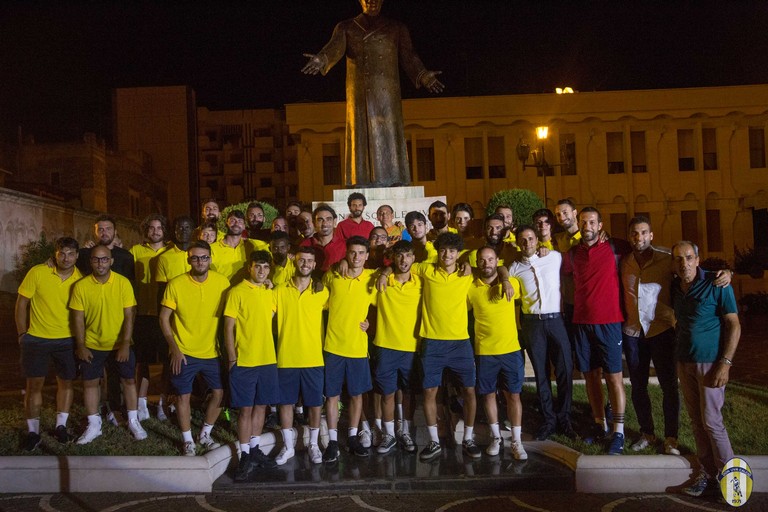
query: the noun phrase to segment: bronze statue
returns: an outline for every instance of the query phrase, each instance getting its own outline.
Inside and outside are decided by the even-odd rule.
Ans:
[[[303,54],[310,59],[301,71],[306,74],[326,74],[346,53],[346,131],[345,184],[349,186],[366,187],[406,185],[411,182],[404,131],[400,89],[399,68],[400,63],[416,87],[423,86],[433,93],[441,93],[445,86],[436,78],[441,71],[428,71],[413,49],[409,32],[404,24],[379,15],[383,0],[360,0],[363,13],[354,18],[337,23],[330,40],[318,54]]]

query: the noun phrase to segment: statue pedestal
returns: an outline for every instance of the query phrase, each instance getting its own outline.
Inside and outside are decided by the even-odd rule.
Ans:
[[[349,189],[338,189],[333,191],[333,201],[325,202],[335,210],[339,217],[338,221],[345,219],[349,214],[347,203],[348,196],[354,192],[362,193],[366,197],[367,205],[363,214],[364,219],[370,221],[375,225],[379,225],[376,215],[377,209],[384,204],[392,207],[396,221],[403,221],[407,213],[411,211],[420,211],[427,217],[429,205],[435,201],[441,201],[446,202],[446,196],[437,196],[425,197],[423,186],[407,186],[405,187],[392,187]],[[322,202],[312,202],[314,208]]]

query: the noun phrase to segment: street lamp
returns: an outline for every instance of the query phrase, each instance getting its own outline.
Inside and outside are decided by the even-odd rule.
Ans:
[[[561,164],[550,164],[546,161],[544,147],[544,142],[548,137],[548,126],[536,126],[536,134],[539,141],[539,148],[532,150],[529,144],[521,139],[518,143],[517,148],[517,154],[519,159],[523,165],[523,170],[532,166],[537,169],[537,174],[543,175],[544,181],[544,204],[546,208],[547,194],[547,175],[554,166],[563,165]],[[533,163],[528,165],[527,161],[532,154],[533,158]]]

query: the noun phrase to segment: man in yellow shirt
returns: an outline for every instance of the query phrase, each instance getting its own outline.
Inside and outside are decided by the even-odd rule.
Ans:
[[[323,325],[323,310],[327,308],[329,293],[328,289],[316,290],[312,281],[312,274],[316,267],[316,250],[312,247],[298,247],[295,259],[295,272],[292,278],[274,289],[273,307],[277,315],[277,362],[280,390],[279,411],[284,447],[276,459],[277,464],[284,464],[295,455],[293,433],[293,407],[301,396],[303,405],[309,409],[310,442],[308,448],[311,463],[321,463],[324,459],[318,445],[318,440],[323,400],[324,372],[323,349],[324,332]],[[326,460],[332,462],[338,458],[338,447],[336,443],[334,457]]]
[[[15,310],[15,320],[21,352],[21,362],[26,381],[24,405],[28,431],[23,447],[28,453],[34,450],[41,444],[40,427],[40,414],[42,403],[42,390],[51,360],[53,360],[57,373],[56,416],[55,438],[61,443],[67,443],[70,439],[66,426],[73,398],[72,382],[76,375],[76,364],[74,356],[74,339],[67,304],[69,300],[71,288],[82,276],[75,266],[78,256],[79,245],[73,238],[63,237],[56,240],[55,245],[54,268],[45,263],[34,266],[27,274],[19,287]]]
[[[405,224],[408,232],[413,244],[414,254],[416,263],[426,262],[437,263],[437,253],[432,242],[427,239],[427,219],[420,211],[410,211],[405,218]]]
[[[76,356],[80,361],[80,370],[83,380],[83,393],[85,409],[88,416],[88,427],[77,441],[79,445],[88,444],[102,434],[102,421],[98,411],[100,387],[99,380],[103,375],[105,363],[116,364],[122,386],[128,420],[128,427],[136,440],[144,440],[147,436],[138,419],[137,398],[135,383],[135,357],[131,344],[136,302],[132,286],[128,279],[110,270],[113,261],[110,249],[103,245],[96,245],[90,253],[91,274],[74,284],[69,305],[71,310],[76,343]]]
[[[449,222],[451,215],[447,205],[443,202],[438,200],[431,203],[428,209],[428,217],[432,227],[427,234],[427,239],[434,242],[441,233],[458,233],[457,229],[449,226]]]
[[[557,245],[554,239],[552,230],[554,226],[554,222],[555,216],[551,210],[544,208],[536,211],[532,216],[533,225],[536,229],[539,247],[545,247],[551,251],[556,249]]]
[[[475,324],[475,335],[474,344],[478,377],[477,381],[478,393],[482,397],[492,437],[491,442],[485,452],[492,457],[498,455],[502,444],[499,425],[496,399],[497,383],[501,377],[502,387],[507,403],[507,413],[512,427],[512,442],[510,448],[515,460],[527,460],[527,454],[521,441],[522,409],[520,394],[525,375],[524,360],[518,338],[515,316],[514,301],[498,300],[501,293],[501,277],[498,272],[498,259],[495,248],[487,246],[479,249],[477,255],[478,275],[468,293],[468,301],[474,312]],[[519,282],[512,277],[511,281],[515,288],[515,297],[519,297]]]
[[[330,440],[338,435],[338,404],[344,383],[350,396],[349,413],[348,450],[356,456],[367,457],[369,453],[358,438],[358,427],[361,419],[363,394],[372,389],[370,367],[368,359],[367,319],[368,309],[373,300],[374,288],[372,278],[375,271],[364,267],[369,255],[369,242],[365,237],[353,236],[346,241],[346,260],[348,269],[344,276],[331,269],[324,275],[323,284],[329,291],[329,311],[325,342],[325,378],[326,410]]]
[[[231,407],[239,408],[237,431],[241,454],[234,481],[246,481],[256,468],[273,468],[277,464],[259,449],[260,438],[265,420],[266,405],[279,402],[279,392],[275,348],[272,335],[273,300],[272,291],[265,285],[270,273],[271,255],[266,251],[256,251],[251,254],[248,269],[248,277],[229,291],[224,312],[224,342],[228,357]]]
[[[135,262],[135,277],[137,301],[137,312],[134,329],[134,348],[136,355],[137,368],[139,421],[143,421],[150,417],[147,405],[147,397],[150,376],[149,365],[158,362],[163,363],[161,403],[168,390],[167,346],[160,331],[158,319],[157,284],[153,277],[157,273],[158,258],[170,246],[166,244],[167,223],[165,217],[159,214],[150,214],[141,222],[141,231],[144,236],[145,243],[134,245],[130,250]],[[161,405],[158,409],[158,419],[166,419]]]
[[[502,216],[504,223],[504,235],[503,242],[509,244],[515,244],[515,236],[514,232],[515,228],[514,213],[510,205],[504,204],[500,204],[495,208],[494,213]]]
[[[201,373],[212,393],[205,412],[204,424],[197,442],[207,451],[219,446],[211,437],[213,426],[220,413],[223,390],[218,354],[217,332],[224,302],[224,295],[230,284],[226,277],[210,269],[211,253],[209,244],[203,241],[197,241],[188,246],[188,261],[191,267],[190,271],[171,280],[165,291],[159,317],[162,332],[170,350],[171,383],[178,394],[177,417],[183,440],[183,456],[195,456],[196,447],[192,437],[190,401],[193,381]]]
[[[226,276],[234,285],[244,278],[245,272],[245,263],[253,248],[253,241],[244,239],[242,235],[245,230],[245,218],[243,212],[236,210],[231,210],[226,218],[227,232],[224,237],[211,245],[211,269]],[[256,239],[258,243],[262,244],[261,248],[266,244]]]
[[[385,433],[377,449],[378,454],[387,454],[398,442],[407,453],[415,453],[416,447],[410,433],[410,423],[413,419],[414,406],[412,394],[418,379],[414,358],[418,346],[421,317],[422,279],[410,272],[415,259],[412,242],[400,240],[392,246],[393,272],[388,278],[386,290],[376,294],[375,301],[377,318],[376,325],[377,329],[373,343],[376,351],[374,375],[375,390],[382,395],[382,418]],[[402,390],[402,423],[396,439],[395,424],[395,395],[398,390]]]
[[[157,284],[157,297],[158,309],[166,287],[170,280],[189,271],[191,267],[188,261],[187,249],[188,249],[193,240],[194,222],[192,218],[187,215],[176,217],[173,222],[172,243],[158,258],[157,268],[154,279]]]
[[[270,247],[270,252],[272,256],[272,263],[270,275],[270,279],[275,287],[291,279],[295,270],[294,260],[289,255],[291,246],[288,233],[283,231],[276,231],[271,234]]]

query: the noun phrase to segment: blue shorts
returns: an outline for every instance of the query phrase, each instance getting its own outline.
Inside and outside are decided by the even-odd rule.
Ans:
[[[77,367],[74,354],[74,337],[55,339],[40,338],[27,333],[21,339],[21,364],[25,378],[43,378],[48,375],[49,361],[53,360],[57,376],[63,380],[74,380],[77,372]]]
[[[223,389],[221,378],[220,362],[218,358],[202,359],[185,355],[187,365],[182,364],[180,373],[177,375],[171,374],[171,383],[179,395],[191,394],[194,380],[199,372],[203,377],[210,389],[219,390]]]
[[[231,368],[229,372],[230,396],[230,406],[234,408],[249,407],[256,405],[265,405],[276,404],[279,400],[277,364],[269,364],[252,367],[241,367],[236,365]]]
[[[427,389],[437,387],[441,384],[443,371],[447,368],[457,374],[464,388],[475,387],[476,373],[473,349],[469,339],[461,340],[439,340],[424,338],[422,342],[421,360],[423,371],[423,388]]]
[[[352,358],[341,356],[324,351],[325,367],[325,396],[330,397],[341,396],[343,384],[346,382],[347,391],[350,396],[358,396],[372,389],[371,371],[369,361],[367,357],[361,358]]]
[[[418,380],[415,362],[415,353],[374,346],[373,353],[377,354],[374,375],[375,391],[383,395],[388,395],[393,393],[399,389],[404,390],[409,389],[414,381]]]
[[[500,388],[512,394],[518,394],[521,392],[525,374],[525,366],[523,353],[522,349],[511,353],[496,355],[480,355],[476,356],[477,373],[477,390],[480,395],[494,394],[500,381]]]
[[[605,372],[610,374],[623,372],[622,357],[622,338],[621,323],[611,323],[609,324],[574,324],[575,330],[575,356],[577,369],[582,372],[590,371],[602,367]]]
[[[80,372],[83,380],[92,380],[104,377],[104,368],[106,364],[114,365],[117,369],[120,379],[135,379],[135,366],[136,364],[135,355],[132,347],[129,351],[129,357],[127,362],[118,362],[116,358],[118,350],[104,351],[89,349],[93,356],[91,362],[79,361]]]
[[[296,404],[301,395],[304,407],[319,407],[323,405],[324,366],[317,367],[295,368],[278,368],[279,394],[279,404],[284,405],[289,405]]]

